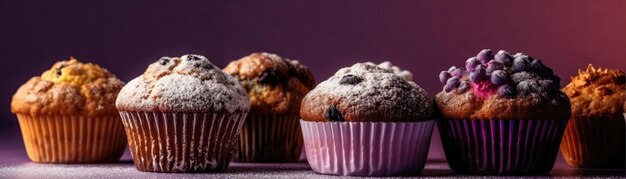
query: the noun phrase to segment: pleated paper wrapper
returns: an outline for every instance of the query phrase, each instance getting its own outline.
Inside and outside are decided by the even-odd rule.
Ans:
[[[312,122],[301,120],[302,128],[307,159],[314,172],[332,175],[365,176],[391,176],[418,175],[424,167],[427,157],[434,120],[421,122]]]
[[[240,128],[247,113],[171,113],[149,112],[120,112],[126,131],[133,160],[137,169],[141,171],[158,172],[220,172],[226,170],[232,158]]]
[[[463,174],[510,175],[544,174],[550,171],[553,167],[564,130],[568,120],[488,120],[442,119],[437,121],[447,162],[455,173]]]
[[[588,168],[624,168],[625,159],[625,120],[620,116],[612,117],[572,117],[568,123],[561,145],[561,152],[567,164],[573,167]]]
[[[17,114],[27,154],[32,161],[42,163],[98,163],[117,162],[122,155],[126,145],[126,140],[122,123],[118,115],[100,116],[90,117],[78,115],[69,115],[65,116],[57,115],[50,115],[34,116]]]
[[[299,122],[299,115],[295,115],[249,114],[242,127],[237,148],[238,149],[234,160],[244,162],[294,162],[299,160],[300,154],[302,147],[302,134]]]

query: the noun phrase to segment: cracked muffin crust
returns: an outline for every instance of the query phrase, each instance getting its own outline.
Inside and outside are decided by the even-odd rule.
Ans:
[[[604,69],[600,68],[596,69],[590,64],[585,71],[578,70],[578,76],[573,76],[571,82],[561,90],[569,96],[571,103],[572,115],[589,117],[594,116],[620,116],[624,111],[624,102],[626,99],[626,91],[625,84],[626,80],[625,73],[617,69],[613,70]]]
[[[275,54],[267,53],[254,53],[230,63],[224,68],[224,72],[233,76],[239,80],[239,81],[247,91],[250,102],[252,113],[267,114],[298,114],[302,98],[315,86],[315,80],[309,69],[297,61],[281,57]]]
[[[18,114],[27,114],[32,116],[45,115],[65,115],[82,114],[87,116],[108,115],[113,115],[118,114],[114,104],[118,93],[124,84],[111,73],[107,70],[95,64],[89,63],[82,63],[72,57],[69,60],[61,61],[54,64],[51,69],[47,70],[41,76],[33,77],[26,83],[20,87],[14,95],[11,104],[11,112]]]

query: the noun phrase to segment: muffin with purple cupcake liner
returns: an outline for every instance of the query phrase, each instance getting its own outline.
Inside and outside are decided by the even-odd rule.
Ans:
[[[341,69],[327,80],[321,83],[304,97],[300,112],[306,155],[311,168],[317,173],[333,175],[368,176],[390,176],[419,174],[425,164],[434,122],[431,117],[432,111],[432,102],[425,91],[416,84],[407,79],[411,75],[406,71],[397,70],[395,74],[393,69],[371,63],[358,63],[353,66]]]
[[[116,105],[120,113],[126,132],[132,157],[136,167],[139,171],[160,172],[217,172],[226,170],[232,158],[240,129],[249,110],[249,102],[245,90],[238,81],[215,66],[204,57],[199,55],[185,55],[181,57],[163,57],[148,67],[146,71],[123,87],[117,98]]]
[[[625,87],[626,80],[625,73],[619,70],[597,69],[590,64],[585,71],[579,71],[577,76],[572,77],[572,81],[561,90],[568,95],[571,101],[572,116],[569,122],[561,144],[561,152],[567,164],[573,167],[586,168],[623,168],[625,160],[625,122],[623,116],[623,109],[626,98],[626,91]]]
[[[438,118],[437,123],[441,136],[446,158],[452,170],[456,173],[482,174],[493,175],[518,175],[547,173],[552,169],[565,128],[570,115],[570,102],[566,95],[559,90],[560,78],[554,75],[552,70],[543,64],[541,60],[519,53],[512,55],[502,50],[495,54],[490,50],[482,50],[476,57],[472,57],[467,60],[464,68],[453,67],[446,71],[442,71],[439,76],[441,82],[444,86],[443,91],[438,94],[435,100]]]
[[[299,112],[302,99],[315,85],[315,79],[307,67],[294,60],[287,59],[271,53],[254,53],[230,63],[223,71],[237,78],[247,91],[251,107],[250,112],[243,125],[237,146],[237,151],[234,160],[248,162],[294,162],[299,160],[302,148],[302,134],[299,122],[300,117]]]

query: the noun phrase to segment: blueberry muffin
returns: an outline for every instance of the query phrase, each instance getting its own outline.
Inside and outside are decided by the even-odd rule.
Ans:
[[[392,69],[380,67],[371,63],[358,63],[353,66],[341,69],[326,81],[322,82],[304,97],[300,111],[301,121],[307,158],[313,170],[318,173],[337,175],[378,176],[411,175],[417,174],[424,168],[434,121],[431,117],[432,113],[432,102],[425,91],[416,84],[397,74]]]
[[[58,62],[40,76],[34,77],[20,87],[14,95],[11,104],[11,111],[17,116],[28,156],[32,161],[40,163],[94,163],[113,162],[119,160],[126,145],[126,141],[121,121],[114,103],[118,93],[124,84],[111,73],[105,69],[95,64],[78,62],[74,57],[67,60]]]
[[[250,103],[250,112],[244,124],[239,138],[238,149],[235,161],[258,162],[293,162],[299,159],[302,147],[302,135],[299,123],[299,110],[302,99],[315,85],[315,80],[309,69],[295,60],[286,59],[275,54],[265,53],[254,53],[232,62],[223,71],[237,78],[242,85],[247,90]]]
[[[566,95],[559,90],[560,78],[554,75],[552,69],[544,65],[541,60],[520,53],[513,55],[501,50],[495,56],[491,50],[483,50],[475,57],[471,57],[466,61],[464,69],[453,67],[446,71],[442,71],[439,76],[441,82],[444,86],[442,92],[438,93],[435,100],[437,112],[439,117],[438,124],[446,157],[451,169],[456,173],[484,174],[495,175],[548,173],[553,166],[564,129],[570,115],[570,103]]]
[[[141,171],[160,172],[215,172],[224,171],[228,166],[235,150],[235,145],[241,127],[250,107],[249,101],[244,88],[232,77],[223,72],[204,57],[199,55],[184,55],[180,57],[163,57],[149,66],[143,74],[129,82],[120,92],[116,102],[116,106],[120,113],[126,132],[130,149],[136,168]]]
[[[585,71],[579,71],[577,76],[572,77],[572,81],[561,90],[569,96],[571,102],[572,116],[565,132],[561,146],[562,155],[567,163],[573,167],[588,167],[623,168],[625,162],[624,158],[625,142],[625,125],[623,115],[624,109],[624,102],[626,98],[625,75],[621,70],[596,69],[590,64]]]

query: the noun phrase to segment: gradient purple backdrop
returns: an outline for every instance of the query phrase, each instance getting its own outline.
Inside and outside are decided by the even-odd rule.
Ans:
[[[453,65],[462,66],[465,60],[483,48],[504,49],[513,52],[522,52],[541,59],[564,79],[562,85],[569,83],[569,77],[590,63],[603,67],[626,69],[626,1],[618,0],[589,1],[583,0],[556,0],[552,1],[526,0],[509,1],[487,0],[476,1],[362,0],[341,1],[327,0],[316,1],[304,0],[233,1],[221,0],[206,2],[135,1],[120,3],[81,1],[12,1],[0,0],[0,52],[1,58],[0,77],[0,130],[19,136],[16,118],[10,111],[11,96],[22,83],[48,69],[56,61],[74,56],[80,60],[96,63],[108,69],[124,81],[128,81],[142,73],[148,65],[162,56],[177,56],[188,53],[205,55],[218,66],[223,67],[230,61],[257,51],[265,51],[300,60],[312,70],[319,82],[324,80],[340,68],[364,61],[380,62],[387,60],[414,73],[414,80],[433,96],[442,89],[437,77],[438,72]],[[442,154],[439,137],[435,133],[430,157],[441,158]],[[21,140],[14,138],[0,137],[3,140]]]

